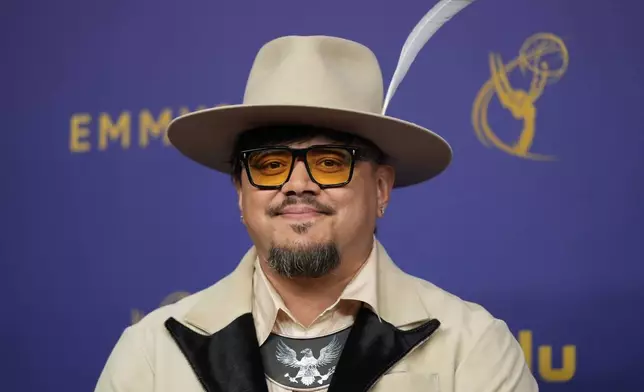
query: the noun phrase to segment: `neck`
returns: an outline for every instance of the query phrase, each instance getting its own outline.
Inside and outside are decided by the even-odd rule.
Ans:
[[[268,279],[282,299],[287,308],[298,321],[305,326],[309,326],[322,312],[335,303],[350,282],[366,261],[372,249],[373,243],[372,241],[368,245],[342,256],[339,267],[325,276],[317,278],[286,278],[273,271],[265,262],[261,262],[261,267]]]

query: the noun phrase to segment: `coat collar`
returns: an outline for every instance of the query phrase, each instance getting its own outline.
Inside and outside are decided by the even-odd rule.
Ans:
[[[241,316],[252,313],[253,295],[253,283],[254,263],[257,256],[256,250],[253,246],[244,256],[239,264],[233,272],[215,284],[204,290],[195,304],[185,315],[183,321],[188,324],[208,334],[212,334],[222,329]],[[377,257],[377,269],[378,313],[381,318],[397,327],[402,327],[410,324],[429,320],[431,317],[420,298],[418,292],[418,283],[416,279],[399,269],[387,253],[383,245],[376,239]]]

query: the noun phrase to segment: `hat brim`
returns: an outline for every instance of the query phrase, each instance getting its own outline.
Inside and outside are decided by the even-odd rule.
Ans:
[[[230,161],[232,150],[239,134],[253,128],[271,125],[296,124],[324,127],[357,135],[373,142],[391,159],[388,163],[396,170],[395,188],[405,187],[423,182],[435,177],[444,171],[452,160],[452,150],[448,143],[438,135],[429,130],[409,122],[391,117],[371,113],[331,108],[291,105],[240,105],[222,106],[193,112],[176,118],[168,126],[168,137],[172,144],[183,154],[192,160],[214,170],[225,173],[230,173]]]

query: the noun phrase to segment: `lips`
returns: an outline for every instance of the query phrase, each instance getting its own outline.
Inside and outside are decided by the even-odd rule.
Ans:
[[[276,206],[272,206],[267,209],[267,214],[271,217],[285,216],[295,218],[305,216],[309,216],[313,217],[322,215],[327,216],[333,215],[336,212],[330,207],[320,203],[313,197],[304,197],[299,199],[291,196]]]
[[[308,206],[288,206],[283,209],[279,214],[280,215],[292,216],[296,217],[297,216],[310,216],[324,213],[312,207]]]

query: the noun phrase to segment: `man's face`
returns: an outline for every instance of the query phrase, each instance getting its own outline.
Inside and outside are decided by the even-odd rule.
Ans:
[[[371,242],[377,219],[381,214],[381,208],[387,205],[394,180],[393,169],[387,166],[379,166],[372,162],[357,160],[351,181],[343,187],[322,189],[310,178],[303,160],[294,161],[293,170],[289,180],[278,190],[260,190],[250,183],[246,171],[242,169],[241,182],[238,187],[239,205],[250,236],[263,260],[267,261],[281,275],[313,277],[324,275],[334,269],[343,258],[360,255]],[[339,143],[321,137],[317,137],[304,142],[288,144],[291,148],[302,148],[314,145]]]

